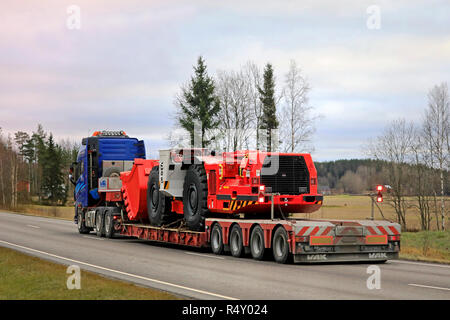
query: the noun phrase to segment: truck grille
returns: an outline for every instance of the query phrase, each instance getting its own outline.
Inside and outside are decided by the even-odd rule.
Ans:
[[[264,161],[261,173],[261,184],[265,185],[267,192],[278,193],[285,195],[294,195],[308,193],[310,192],[309,183],[309,172],[307,168],[305,160],[302,156],[278,156],[279,162],[279,167],[277,171],[272,168],[276,168],[276,159],[274,157],[266,157]]]

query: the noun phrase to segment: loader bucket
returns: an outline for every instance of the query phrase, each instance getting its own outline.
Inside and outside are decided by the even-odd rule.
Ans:
[[[135,159],[131,171],[121,172],[120,177],[122,181],[122,193],[127,216],[129,220],[136,221],[141,219],[148,220],[147,209],[147,184],[149,175],[153,167],[159,165],[159,160]]]

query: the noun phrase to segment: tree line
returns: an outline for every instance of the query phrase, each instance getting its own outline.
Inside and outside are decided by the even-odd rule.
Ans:
[[[241,149],[276,150],[291,152],[312,151],[311,139],[315,131],[315,122],[317,115],[313,114],[313,108],[309,103],[309,94],[311,87],[306,77],[293,59],[290,63],[289,70],[285,75],[283,83],[278,90],[273,65],[268,63],[262,68],[250,60],[238,70],[219,70],[215,76],[209,76],[204,58],[199,57],[190,81],[181,86],[179,94],[175,97],[175,104],[177,112],[175,119],[177,130],[171,133],[168,138],[172,146],[187,147],[185,146],[208,147],[222,151],[229,151]]]
[[[367,143],[366,152],[371,158],[385,161],[384,170],[384,179],[391,187],[389,203],[395,210],[399,223],[406,229],[406,215],[411,209],[415,209],[419,214],[423,230],[429,230],[432,222],[436,225],[438,230],[445,230],[447,222],[448,210],[445,201],[448,194],[448,175],[450,159],[450,145],[449,141],[450,125],[450,100],[447,83],[442,83],[430,89],[428,93],[428,105],[423,114],[422,121],[418,124],[401,118],[391,121],[380,135]]]
[[[0,206],[4,208],[15,208],[18,204],[31,203],[58,205],[65,205],[69,196],[73,191],[73,187],[68,180],[67,173],[72,162],[75,161],[79,146],[68,140],[62,140],[56,143],[52,133],[45,132],[43,125],[38,125],[36,130],[30,133],[23,131],[18,131],[13,135],[9,134],[5,136],[0,127]]]

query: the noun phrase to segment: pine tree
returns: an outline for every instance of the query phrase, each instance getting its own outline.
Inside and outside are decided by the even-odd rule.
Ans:
[[[194,76],[192,77],[188,87],[182,89],[182,95],[178,100],[179,114],[177,119],[180,126],[189,132],[192,146],[194,146],[194,140],[195,134],[194,130],[195,122],[198,121],[201,126],[201,141],[202,147],[206,147],[210,144],[211,139],[207,137],[207,132],[218,127],[219,124],[218,115],[220,108],[219,100],[215,94],[215,87],[213,79],[208,76],[205,62],[201,56],[197,59],[197,65],[194,69]]]
[[[66,197],[66,189],[62,172],[62,161],[61,150],[55,143],[53,139],[53,135],[51,133],[45,145],[45,151],[43,155],[42,170],[42,181],[41,188],[42,192],[47,198],[51,204],[55,204],[59,201],[63,202]]]
[[[265,129],[267,133],[267,151],[272,151],[272,143],[271,130],[278,128],[279,124],[276,114],[275,91],[275,83],[272,65],[268,62],[264,70],[263,79],[263,88],[258,88],[260,95],[260,99],[263,106],[263,113],[261,121],[261,129]]]
[[[41,190],[42,174],[43,166],[45,162],[44,158],[46,150],[45,140],[47,135],[44,130],[41,124],[38,124],[37,131],[33,132],[32,137],[30,143],[30,147],[34,148],[33,157],[34,157],[33,161],[35,164],[36,168],[33,181],[34,188],[31,188],[37,191]],[[41,201],[41,196],[40,192],[39,193],[39,201]]]

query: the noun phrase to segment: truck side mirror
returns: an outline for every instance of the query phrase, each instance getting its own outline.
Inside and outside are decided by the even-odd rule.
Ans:
[[[74,175],[74,167],[76,168],[78,164],[77,162],[73,162],[70,167],[69,170],[69,180],[72,184],[76,185],[76,183],[75,179],[77,179],[77,176],[74,180],[73,173]]]

